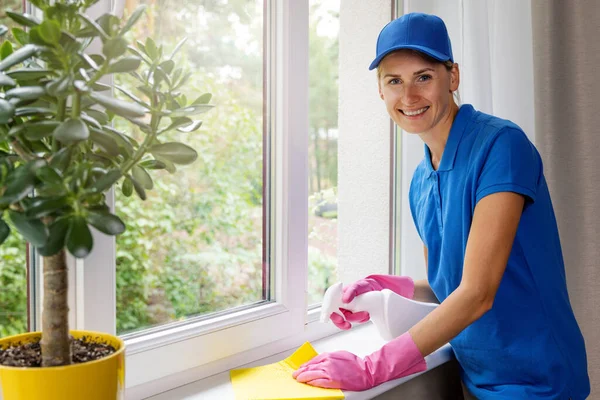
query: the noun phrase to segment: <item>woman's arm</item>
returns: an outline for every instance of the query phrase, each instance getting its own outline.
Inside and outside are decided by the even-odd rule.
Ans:
[[[448,342],[491,308],[508,261],[524,205],[524,196],[511,192],[500,192],[484,197],[476,205],[467,245],[463,269],[463,276],[459,287],[442,302],[439,307],[408,331],[424,357]]]
[[[433,303],[439,303],[439,301],[433,292],[427,280],[418,280],[414,282],[415,288],[414,292],[413,299],[419,301]],[[428,264],[428,254],[427,247],[424,246],[425,268],[427,272]]]

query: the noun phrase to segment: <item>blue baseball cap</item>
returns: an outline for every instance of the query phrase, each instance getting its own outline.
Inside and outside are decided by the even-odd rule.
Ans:
[[[385,56],[394,51],[402,49],[411,49],[419,51],[439,61],[444,62],[449,60],[454,62],[452,52],[450,39],[445,24],[442,19],[434,15],[419,13],[409,13],[388,23],[381,31],[378,37],[376,48],[376,57],[369,67],[369,70],[376,68]]]

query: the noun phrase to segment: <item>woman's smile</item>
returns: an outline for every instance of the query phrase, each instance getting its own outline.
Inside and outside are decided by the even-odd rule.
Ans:
[[[399,109],[400,112],[407,118],[411,120],[415,120],[421,118],[430,107],[426,106],[421,108],[409,110],[410,109]]]

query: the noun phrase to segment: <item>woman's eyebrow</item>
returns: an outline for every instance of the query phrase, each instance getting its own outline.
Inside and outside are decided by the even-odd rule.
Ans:
[[[426,68],[422,69],[413,73],[413,76],[422,74],[423,73],[429,71],[435,72],[436,71],[432,68]]]
[[[419,75],[423,73],[429,71],[434,72],[436,71],[432,68],[426,67],[428,68],[424,68],[413,73],[413,76]],[[401,78],[401,76],[400,74],[396,74],[388,73],[383,75],[383,78],[393,77],[396,78]]]

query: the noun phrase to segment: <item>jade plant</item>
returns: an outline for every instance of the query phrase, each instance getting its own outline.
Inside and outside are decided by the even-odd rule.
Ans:
[[[150,38],[130,44],[127,34],[145,12],[144,7],[137,8],[127,20],[108,13],[93,20],[85,11],[99,0],[29,0],[39,11],[39,17],[23,13],[6,12],[8,16],[25,29],[0,27],[0,36],[12,35],[16,45],[5,39],[0,48],[0,245],[5,241],[12,227],[43,256],[42,367],[71,364],[67,293],[67,251],[77,258],[85,258],[93,249],[92,227],[107,235],[118,235],[126,229],[125,223],[110,210],[106,203],[106,192],[116,186],[128,197],[135,193],[142,201],[153,186],[153,170],[166,170],[173,173],[178,165],[190,164],[196,160],[197,152],[186,144],[165,140],[165,133],[175,130],[190,133],[198,129],[202,122],[191,118],[210,109],[211,94],[205,93],[190,103],[180,91],[191,74],[176,66],[174,58],[183,41],[169,52]],[[117,74],[128,74],[136,83],[136,93],[108,83]],[[127,129],[116,130],[113,123],[116,118],[126,121]]]

